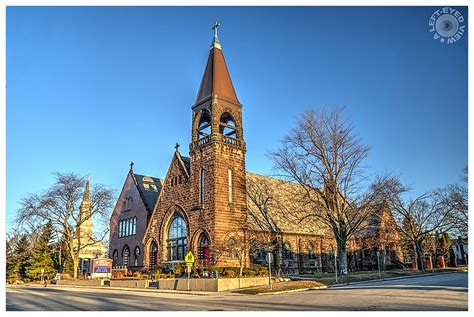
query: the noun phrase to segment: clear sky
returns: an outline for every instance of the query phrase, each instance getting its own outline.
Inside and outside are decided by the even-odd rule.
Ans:
[[[165,177],[176,142],[182,143],[181,152],[187,156],[191,132],[191,111],[205,65],[212,38],[211,24],[215,21],[221,22],[219,37],[237,94],[243,106],[244,133],[247,144],[247,170],[270,175],[272,164],[265,154],[277,146],[294,122],[294,118],[305,109],[337,105],[344,106],[363,142],[373,147],[366,162],[372,174],[391,172],[400,174],[403,182],[413,185],[415,194],[459,181],[460,172],[467,164],[467,61],[468,33],[455,43],[448,45],[435,41],[429,31],[428,20],[436,7],[374,8],[310,7],[179,7],[7,7],[7,231],[13,219],[21,196],[48,188],[53,182],[52,171],[90,173],[92,182],[100,182],[120,190],[132,159],[136,173],[159,177]],[[467,21],[467,8],[458,7],[463,15]]]

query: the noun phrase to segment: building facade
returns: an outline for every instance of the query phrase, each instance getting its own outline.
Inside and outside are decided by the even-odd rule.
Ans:
[[[109,256],[113,261],[113,267],[120,268],[118,267],[127,268],[133,270],[140,270],[143,268],[144,250],[144,246],[142,242],[147,225],[159,194],[162,188],[162,181],[157,178],[136,174],[133,170],[133,164],[132,162],[128,173],[110,219]]]
[[[243,245],[250,251],[245,255],[245,265],[265,265],[265,253],[274,252],[274,268],[286,273],[332,271],[334,267],[335,244],[328,231],[320,223],[310,222],[300,223],[295,212],[295,184],[247,172],[245,165],[246,146],[243,127],[242,105],[237,97],[216,31],[211,45],[207,62],[194,105],[191,108],[192,120],[189,156],[183,156],[177,144],[161,187],[156,196],[156,202],[150,211],[142,206],[135,206],[136,210],[128,213],[121,207],[128,194],[123,193],[134,187],[129,175],[111,219],[110,251],[116,265],[132,266],[130,260],[124,258],[124,248],[131,251],[136,244],[140,249],[140,255],[137,259],[137,267],[149,272],[156,266],[181,264],[187,251],[195,253],[197,266],[238,266],[243,260],[236,250]],[[141,223],[133,237],[119,238],[120,220],[133,215]],[[361,259],[353,257],[353,268],[362,267],[368,263],[368,256]],[[354,255],[358,249],[359,242],[352,240]],[[387,246],[387,252],[395,255],[395,248]],[[137,192],[132,201],[140,201]],[[371,235],[377,234],[377,228]]]

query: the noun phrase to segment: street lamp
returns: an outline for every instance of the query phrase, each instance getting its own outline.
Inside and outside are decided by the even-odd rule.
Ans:
[[[377,258],[378,270],[379,279],[381,278],[380,265],[380,253],[379,249],[377,249],[376,254],[377,254]]]

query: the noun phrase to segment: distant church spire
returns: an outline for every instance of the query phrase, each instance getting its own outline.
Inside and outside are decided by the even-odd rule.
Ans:
[[[83,204],[84,202],[85,201],[90,201],[90,178],[89,174],[88,174],[85,187],[83,198]]]
[[[80,210],[81,218],[86,217],[90,217],[91,215],[91,210],[90,191],[90,177],[88,174],[87,178],[83,195],[83,198],[80,206]]]

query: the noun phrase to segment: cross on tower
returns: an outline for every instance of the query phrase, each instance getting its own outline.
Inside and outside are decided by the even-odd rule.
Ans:
[[[214,24],[212,28],[214,31],[214,37],[216,37],[217,39],[218,33],[218,28],[220,27],[220,23],[218,22],[214,22]]]
[[[133,169],[134,164],[132,160],[130,163],[130,170],[134,170]]]
[[[178,151],[180,146],[179,143],[176,143],[175,147],[176,151]]]

